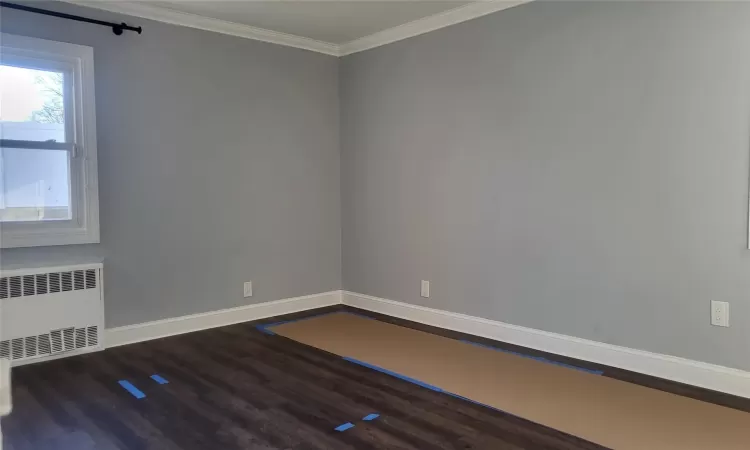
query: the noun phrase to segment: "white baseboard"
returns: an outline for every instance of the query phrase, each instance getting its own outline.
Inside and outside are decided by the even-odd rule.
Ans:
[[[412,321],[561,355],[587,361],[620,368],[661,378],[748,398],[750,398],[750,372],[686,359],[613,345],[509,324],[497,321],[403,303],[386,299],[344,291],[342,295],[342,302],[350,306]]]
[[[524,327],[487,319],[456,313],[345,291],[332,291],[324,293],[257,304],[110,329],[105,330],[105,344],[107,348],[217,327],[334,305],[343,304],[403,319],[500,341],[587,361],[620,368],[661,378],[743,397],[750,398],[750,372],[677,357],[628,348]]]
[[[323,293],[256,304],[192,315],[108,329],[105,330],[105,347],[108,348],[212,328],[250,321],[312,309],[341,304],[341,291],[333,291]]]

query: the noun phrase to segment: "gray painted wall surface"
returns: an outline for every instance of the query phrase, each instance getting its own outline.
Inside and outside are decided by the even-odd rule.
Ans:
[[[56,3],[48,8],[120,22],[124,20],[145,27],[142,37],[128,32],[120,38],[101,27],[2,9],[2,32],[93,46],[95,58],[101,225],[102,244],[94,245],[1,250],[4,266],[104,259],[106,326],[112,327],[339,289],[341,284],[337,58],[311,52]],[[242,298],[242,282],[253,280],[255,296],[247,299]]]
[[[145,26],[145,35],[117,37],[102,28],[2,9],[1,31],[94,46],[96,62],[102,244],[94,245],[2,250],[3,266],[105,259],[107,326],[111,327],[332,290],[342,286],[340,233],[343,226],[344,289],[605,342],[750,369],[750,253],[746,248],[750,115],[750,4],[533,3],[342,59],[340,69],[334,57],[135,18],[124,19]],[[707,323],[710,299],[731,301],[731,329],[714,328]],[[53,8],[119,21],[123,16],[56,3]],[[419,279],[432,280],[432,298],[419,298]],[[242,299],[241,283],[253,279],[256,296]],[[339,94],[341,98],[341,166],[339,171]],[[339,222],[339,173],[341,177],[343,214]]]
[[[343,269],[344,289],[600,341],[750,370],[750,253],[747,249],[748,162],[750,131],[750,4],[537,2],[344,58],[341,67]],[[709,300],[731,302],[731,329],[709,325]],[[432,280],[432,298],[420,298],[420,279]]]

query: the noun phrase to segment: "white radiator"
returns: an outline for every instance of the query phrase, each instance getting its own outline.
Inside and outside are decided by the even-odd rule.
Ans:
[[[102,338],[104,323],[102,276],[102,263],[81,265],[0,271],[0,359],[8,359],[15,365],[102,349]]]

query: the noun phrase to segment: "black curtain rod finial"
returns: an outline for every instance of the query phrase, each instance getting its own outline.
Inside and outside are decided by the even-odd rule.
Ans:
[[[125,29],[130,29],[128,30],[134,31],[141,35],[142,31],[142,27],[131,27],[126,24],[124,22],[120,24],[116,24],[112,26],[112,30],[115,35],[122,35]]]

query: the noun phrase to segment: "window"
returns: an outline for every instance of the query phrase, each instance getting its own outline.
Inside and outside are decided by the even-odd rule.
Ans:
[[[74,244],[99,242],[98,204],[93,63],[93,49],[89,47],[5,34],[0,34],[0,248]]]

